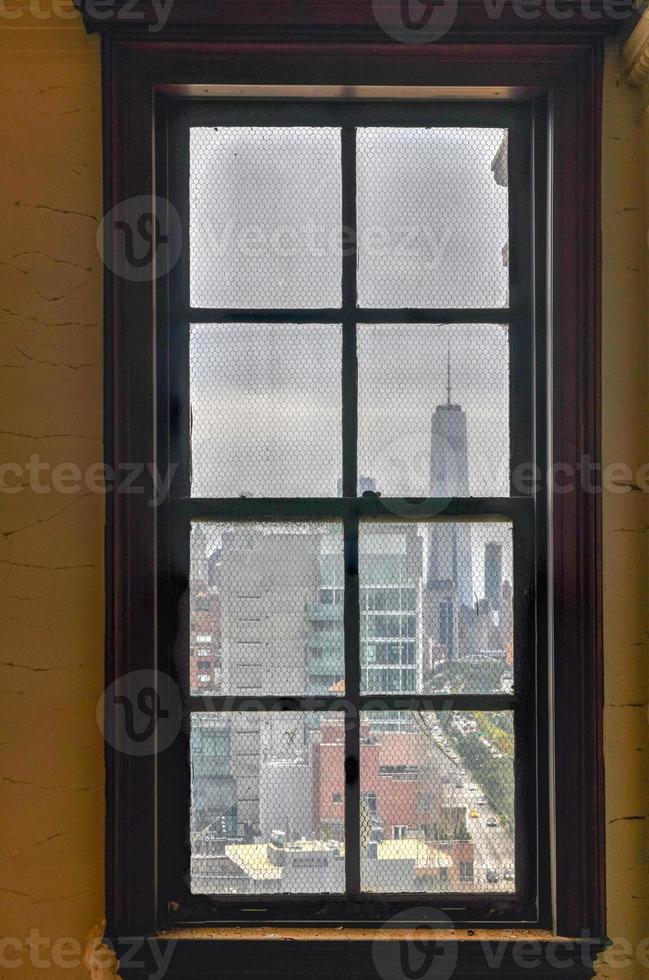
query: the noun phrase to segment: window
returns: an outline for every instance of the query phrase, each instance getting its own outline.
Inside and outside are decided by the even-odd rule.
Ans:
[[[211,676],[186,670],[189,633],[185,617],[179,622],[177,668],[190,708],[189,729],[211,724],[229,732],[228,794],[194,766],[185,819],[196,829],[180,915],[246,920],[247,897],[260,895],[289,919],[303,910],[295,896],[325,896],[345,919],[355,903],[400,895],[453,894],[477,917],[497,892],[505,915],[539,915],[538,858],[530,844],[541,831],[534,794],[523,794],[521,772],[542,772],[543,762],[527,733],[536,701],[537,646],[526,625],[532,610],[523,602],[534,569],[534,535],[542,529],[532,494],[519,491],[514,467],[533,456],[531,425],[543,399],[532,383],[531,257],[530,174],[531,119],[524,107],[426,102],[232,101],[178,104],[171,123],[170,187],[189,243],[173,273],[171,297],[173,396],[179,420],[171,447],[176,470],[169,511],[172,547],[188,571],[190,608],[206,595],[220,643],[219,669]],[[478,865],[480,888],[462,889],[467,846]],[[516,867],[516,880],[488,882],[481,864]],[[478,798],[487,798],[497,826],[470,819]],[[225,839],[204,836],[237,807]],[[466,840],[453,843],[459,820]]]
[[[372,814],[377,812],[377,800],[376,793],[369,793],[363,794],[363,800],[366,806],[369,813]]]
[[[450,600],[444,599],[439,604],[439,640],[440,644],[445,650],[446,655],[449,660],[453,659],[453,605]]]
[[[227,275],[214,276],[233,228],[231,195],[214,199],[215,182],[206,175],[195,191],[222,221],[192,286],[187,249],[165,267],[163,247],[156,258],[155,282],[115,272],[107,277],[108,460],[116,471],[134,460],[156,460],[163,478],[176,467],[157,508],[143,494],[108,497],[108,677],[116,680],[156,669],[162,709],[169,678],[182,687],[182,704],[190,716],[158,753],[122,754],[108,736],[108,919],[109,936],[154,934],[191,923],[301,921],[378,923],[422,904],[421,878],[434,883],[423,904],[437,903],[457,922],[553,927],[560,936],[604,935],[598,497],[580,488],[555,496],[546,528],[545,481],[508,485],[521,464],[577,466],[584,453],[598,460],[598,38],[607,26],[577,18],[574,25],[551,26],[568,45],[537,34],[536,25],[485,24],[484,43],[462,21],[469,5],[459,5],[460,27],[433,49],[387,41],[363,4],[354,5],[355,27],[324,26],[321,4],[290,4],[290,23],[270,23],[258,4],[245,5],[251,20],[235,30],[220,5],[203,25],[192,0],[174,7],[172,34],[154,45],[136,24],[88,22],[110,35],[105,46],[108,197],[113,205],[151,193],[162,237],[173,228],[172,201],[182,236],[190,231],[190,128],[327,130],[292,154],[289,177],[267,183],[282,191],[254,225],[280,236],[272,257],[255,254],[259,239],[254,228],[238,244],[252,253],[242,273],[240,246],[222,258]],[[393,227],[395,209],[406,210],[405,184],[368,178],[378,154],[386,167],[406,173],[429,128],[508,130],[507,187],[503,179],[504,150],[486,173],[490,193],[507,200],[507,243],[499,215],[475,233],[499,238],[499,255],[486,244],[481,270],[494,276],[487,294],[476,274],[464,288],[457,275],[471,248],[460,248],[445,222],[440,235],[411,240],[417,272],[409,279],[407,260],[389,265],[371,224]],[[252,863],[241,850],[217,856],[191,888],[192,863],[203,857],[187,831],[195,814],[212,852],[212,833],[234,848],[258,844],[262,789],[282,781],[285,758],[303,755],[285,805],[266,811],[269,846],[290,858],[291,891],[249,895]],[[464,827],[434,810],[442,787],[466,808],[466,833],[483,818],[470,818],[471,786],[509,832],[494,802],[513,806],[515,855],[496,884],[478,874],[480,856],[470,855]],[[345,245],[313,264],[311,255],[298,256],[293,277],[280,212],[299,191],[293,217],[324,197],[320,214],[349,225],[355,168],[358,257]],[[441,435],[451,333],[451,403],[467,414],[467,459],[507,447],[504,467],[490,465],[475,473],[444,457],[432,473],[425,445]],[[217,666],[198,683],[198,669],[187,669],[193,551],[206,584],[195,615],[195,633],[212,636]],[[317,810],[319,843],[330,846],[309,853],[291,848],[292,821],[314,820],[303,803],[310,768],[326,774]],[[191,733],[201,722],[221,724],[231,735],[228,755],[206,757],[205,785],[197,785]],[[228,385],[247,383],[256,423],[228,442],[232,413],[217,413]],[[411,848],[421,873],[417,889],[403,900],[386,868],[389,851]],[[330,175],[318,188],[294,172],[312,173],[314,160],[338,158],[332,130],[340,130],[340,191]],[[212,970],[214,951],[178,943],[178,974]],[[506,392],[479,429],[472,428],[470,391]],[[275,598],[292,594],[298,624],[285,641],[277,635]],[[241,573],[260,553],[273,568],[266,582]],[[381,766],[415,765],[422,777],[414,782],[381,773]],[[457,747],[469,740],[485,766],[479,780]],[[287,410],[292,389],[313,394],[296,421]],[[254,203],[254,156],[238,154],[249,170],[244,210]],[[345,276],[314,286],[312,271],[328,274],[339,261]],[[433,485],[467,487],[426,505]],[[326,872],[328,892],[294,890]],[[416,724],[418,759],[399,758]],[[115,224],[106,233],[115,254],[123,248],[124,232]],[[262,377],[277,382],[263,404],[254,401]],[[474,883],[461,882],[461,863],[475,860]],[[407,152],[388,130],[413,130]],[[439,193],[424,170],[419,199]],[[464,355],[474,347],[493,354],[476,365]],[[413,836],[394,840],[391,826],[411,825]],[[213,888],[226,865],[233,891]],[[237,339],[250,354],[245,371],[237,364]],[[201,386],[213,395],[193,403],[189,386]],[[236,975],[239,952],[222,945],[218,956],[230,957]],[[547,749],[561,760],[550,784]],[[213,621],[227,615],[233,631],[226,637]],[[224,568],[218,542],[227,536],[230,558]],[[367,130],[357,142],[355,167],[348,134]],[[419,545],[426,574],[412,577]],[[323,438],[317,434],[320,404],[328,423]],[[370,816],[362,799],[375,793],[377,811]],[[206,831],[201,813],[224,816]],[[504,772],[511,798],[496,790]],[[421,363],[436,366],[421,385]],[[426,757],[445,760],[440,776]],[[306,332],[317,330],[317,344],[305,345]],[[446,657],[444,638],[453,638],[453,657]],[[448,883],[438,854],[448,853]]]
[[[473,882],[474,878],[473,862],[469,861],[460,861],[460,880],[463,882]]]

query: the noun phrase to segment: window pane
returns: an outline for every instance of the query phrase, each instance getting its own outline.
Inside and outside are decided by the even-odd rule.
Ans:
[[[191,326],[190,357],[192,424],[192,494],[196,496],[334,496],[341,476],[341,329],[338,325],[304,324],[195,324]]]
[[[340,129],[308,127],[201,127],[191,129],[190,152],[190,199],[191,305],[199,306],[247,308],[338,307],[341,301],[341,160]]]
[[[396,325],[358,325],[359,388],[359,473],[385,496],[508,496],[510,491],[509,404],[509,359],[508,328],[500,325],[465,325],[404,324]]]
[[[342,892],[344,888],[344,721],[340,715],[305,712],[251,712],[194,713],[191,728],[191,889],[194,894],[261,894]]]
[[[513,556],[512,525],[508,522],[413,522],[405,523],[361,522],[359,536],[359,583],[364,600],[361,604],[361,666],[362,694],[513,693]],[[388,597],[384,613],[372,612],[376,597]],[[391,666],[389,671],[374,668]]]
[[[376,712],[361,713],[360,789],[361,797],[361,888],[368,892],[514,892],[514,829],[513,718],[511,712]]]
[[[343,536],[341,523],[322,524],[220,523],[196,522],[192,525],[190,591],[190,687],[193,694],[216,694],[230,696],[302,696],[344,692],[343,591]]]
[[[424,128],[362,128],[357,131],[359,272],[358,278],[359,304],[366,307],[504,307],[508,300],[508,212],[506,131],[495,128]]]

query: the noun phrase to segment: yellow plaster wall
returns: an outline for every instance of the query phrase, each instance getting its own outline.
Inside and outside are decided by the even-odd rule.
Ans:
[[[603,493],[603,553],[605,681],[605,734],[608,924],[609,936],[618,940],[600,968],[603,976],[632,979],[649,976],[649,944],[637,947],[649,934],[649,809],[648,642],[648,572],[647,551],[649,514],[647,494],[621,486],[621,493]],[[606,58],[604,93],[602,203],[603,258],[603,329],[602,352],[603,414],[603,465],[626,463],[631,469],[630,485],[643,478],[641,466],[649,460],[647,417],[648,400],[647,261],[647,166],[649,159],[649,126],[643,124],[641,93],[624,81],[617,45],[611,45]]]
[[[58,464],[72,463],[82,472],[102,458],[101,269],[94,241],[101,210],[100,65],[97,39],[87,38],[66,0],[51,7],[44,1],[16,5],[22,16],[9,19],[0,14],[0,463],[19,463],[20,473],[1,471],[4,483],[21,485],[17,493],[0,492],[0,782],[0,977],[109,977],[114,970],[100,958],[76,965],[103,918],[103,799],[102,742],[94,716],[103,681],[103,498],[80,486],[79,492],[38,492],[27,468],[31,457],[50,468],[38,478],[46,486]],[[625,940],[599,969],[606,976],[631,980],[649,975],[631,950],[649,933],[647,656],[647,497],[634,491],[604,495],[607,810],[609,935]],[[646,202],[649,198],[649,121],[640,95],[618,78],[618,54],[612,46],[606,64],[603,158],[604,301],[603,398],[605,462],[627,462],[634,471],[649,458],[647,432]],[[4,958],[20,961],[18,968],[7,967]]]
[[[95,237],[101,213],[100,61],[98,40],[87,38],[69,5],[54,7],[46,20],[29,15],[27,3],[14,7],[22,16],[6,19],[7,3],[0,10],[0,464],[19,463],[21,472],[1,470],[3,484],[23,484],[18,493],[0,492],[0,961],[0,977],[88,977],[79,955],[89,933],[103,918],[103,747],[94,712],[103,684],[103,497],[81,489],[77,492],[37,492],[26,468],[32,456],[51,469],[39,474],[44,487],[66,474],[53,468],[67,462],[83,470],[102,458],[102,277]]]

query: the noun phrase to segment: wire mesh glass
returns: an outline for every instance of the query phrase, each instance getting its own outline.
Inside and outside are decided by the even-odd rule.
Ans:
[[[377,708],[360,712],[360,834],[360,891],[373,894],[510,893],[515,891],[513,711],[426,709],[425,695],[489,695],[513,693],[513,527],[510,521],[412,519],[412,498],[508,496],[510,491],[509,334],[507,325],[420,323],[358,323],[358,493],[379,492],[395,513],[392,521],[359,520],[360,695],[370,695]],[[235,700],[230,709],[191,713],[191,891],[198,896],[338,895],[345,893],[345,714],[315,709],[306,699],[297,710],[272,710],[285,698],[345,697],[345,566],[342,522],[293,521],[194,520],[190,525],[189,693]],[[343,264],[341,129],[334,126],[203,126],[190,128],[190,304],[226,312],[196,314],[196,319],[232,320],[240,310],[274,310],[256,317],[300,322],[214,322],[189,325],[192,497],[255,498],[331,497],[342,494],[342,407],[343,353],[341,324],[305,322],[341,307]],[[358,304],[368,309],[501,309],[509,300],[508,132],[498,127],[360,127],[356,128],[357,252]],[[392,695],[418,697],[426,710],[395,710]]]
[[[511,522],[434,521],[402,523],[361,522],[359,534],[359,570],[361,638],[361,692],[365,694],[512,694],[514,681],[513,612],[513,532]]]
[[[190,340],[190,393],[192,417],[191,479],[192,495],[226,497],[335,496],[342,469],[341,366],[341,327],[335,324],[192,324]]]
[[[361,714],[360,784],[361,810],[360,842],[362,891],[393,893],[432,893],[513,892],[515,888],[514,832],[513,718],[511,713],[404,711],[388,715],[384,712],[367,711]]]
[[[343,585],[344,575],[343,538],[341,522],[288,524],[252,522],[193,522],[191,537],[190,603],[190,689],[193,694],[237,696],[302,696],[344,693]]]
[[[357,131],[357,184],[359,261],[358,268],[358,290],[360,306],[403,308],[489,308],[506,306],[508,299],[508,208],[507,133],[503,129],[439,127],[413,128],[360,127]]]
[[[508,496],[510,489],[509,388],[509,350],[508,327],[499,325],[361,324],[358,328],[359,413],[358,433],[359,473],[372,478],[373,488],[388,496],[424,497],[471,496]]]
[[[341,713],[236,711],[193,714],[191,728],[191,889],[194,894],[233,895],[263,895],[343,892],[345,885],[344,826],[344,721]]]
[[[339,307],[341,300],[341,168],[340,129],[333,127],[220,127],[192,127],[190,141],[190,297],[192,306],[231,308],[316,308]]]

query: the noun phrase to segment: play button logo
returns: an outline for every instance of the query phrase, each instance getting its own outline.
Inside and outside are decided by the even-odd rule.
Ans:
[[[386,34],[399,42],[413,44],[427,44],[440,39],[447,34],[455,22],[458,6],[458,0],[372,0],[372,8],[375,19]]]
[[[446,935],[437,939],[433,930],[444,932],[454,930],[453,922],[442,911],[428,906],[422,906],[403,911],[386,921],[379,932],[379,937],[372,942],[372,958],[377,974],[384,980],[450,980],[457,966],[457,942]],[[388,940],[387,934],[399,929],[404,929],[404,939],[395,941],[393,934]]]

